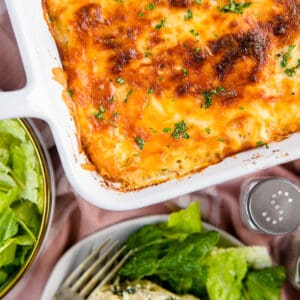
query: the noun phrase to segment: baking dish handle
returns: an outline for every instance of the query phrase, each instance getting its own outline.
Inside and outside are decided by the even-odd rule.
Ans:
[[[35,117],[36,115],[32,106],[33,106],[29,100],[30,99],[30,95],[29,91],[25,88],[20,90],[15,91],[11,91],[5,92],[0,90],[0,119],[16,118],[21,117]]]

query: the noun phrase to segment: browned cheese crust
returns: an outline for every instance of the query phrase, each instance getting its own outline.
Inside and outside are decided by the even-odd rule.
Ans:
[[[47,20],[60,52],[63,68],[66,73],[70,97],[68,105],[75,120],[82,149],[101,176],[109,182],[119,184],[121,190],[137,189],[196,172],[233,154],[281,139],[300,129],[300,0],[249,0],[248,5],[245,1],[185,0],[158,0],[150,1],[114,0],[43,0]]]

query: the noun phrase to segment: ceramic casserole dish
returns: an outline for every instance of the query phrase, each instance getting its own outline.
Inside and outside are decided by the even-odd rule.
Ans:
[[[107,187],[100,175],[94,171],[85,170],[81,165],[86,162],[86,158],[78,149],[75,126],[67,107],[62,99],[63,88],[58,82],[54,80],[52,70],[62,66],[56,46],[45,21],[41,1],[31,0],[8,0],[6,4],[17,40],[27,77],[27,82],[24,88],[17,91],[0,93],[1,108],[0,113],[0,118],[25,117],[33,117],[45,120],[51,127],[66,175],[76,192],[88,201],[96,206],[112,210],[128,210],[151,205],[184,194],[248,174],[252,172],[300,158],[300,144],[299,133],[294,134],[282,141],[270,144],[268,149],[261,147],[227,158],[220,163],[209,167],[199,173],[187,176],[181,179],[177,179],[135,191],[121,192]]]

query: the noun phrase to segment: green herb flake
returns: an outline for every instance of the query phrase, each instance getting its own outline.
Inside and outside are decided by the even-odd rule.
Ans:
[[[160,23],[155,25],[154,28],[158,30],[162,28],[166,27],[167,19],[165,18],[161,20]]]
[[[292,58],[291,52],[296,48],[296,45],[291,45],[288,47],[288,51],[282,55],[282,59],[280,63],[281,67],[283,68],[287,67],[288,61],[288,60]],[[278,54],[278,57],[281,57],[281,54]]]
[[[142,17],[145,16],[144,12],[139,12],[138,15],[138,17]]]
[[[95,112],[94,115],[97,119],[99,119],[103,121],[105,119],[104,115],[106,112],[106,110],[103,105],[100,105],[99,108],[99,112]]]
[[[261,141],[257,141],[256,144],[259,148],[261,146],[265,144]]]
[[[194,30],[196,29],[191,29],[189,32],[194,36],[199,36],[199,33]]]
[[[109,102],[112,103],[113,103],[115,99],[114,96],[112,96],[109,98]]]
[[[283,53],[280,53],[276,55],[279,59],[281,57],[280,65],[284,70],[285,74],[289,77],[293,77],[296,73],[296,71],[299,67],[300,69],[300,59],[297,60],[297,64],[293,67],[287,67],[288,65],[289,60],[292,58],[292,52],[296,47],[296,45],[290,45],[288,48],[287,52]]]
[[[124,101],[126,103],[128,103],[129,98],[132,94],[133,93],[133,89],[130,89],[128,92]]]
[[[233,1],[235,0],[230,0],[230,3],[226,5],[222,8],[221,7],[217,7],[217,9],[221,12],[225,13],[230,12],[234,13],[241,14],[243,13],[243,9],[248,8],[252,3],[250,2],[240,3]]]
[[[71,98],[72,98],[74,94],[74,90],[72,89],[68,89],[68,93]]]
[[[241,106],[238,108],[242,111],[245,109],[244,106]]]
[[[202,49],[200,47],[196,47],[198,48],[195,48],[195,52],[197,53],[201,51]]]
[[[211,129],[209,128],[205,128],[204,131],[208,134],[212,133],[211,132]]]
[[[150,86],[147,90],[148,95],[149,94],[153,94],[153,88],[151,87]]]
[[[145,141],[140,137],[136,137],[134,141],[135,141],[135,142],[138,146],[140,150],[143,150],[145,143]]]
[[[300,69],[300,59],[298,59],[297,63],[298,64],[291,68],[286,68],[284,71],[287,76],[292,77],[296,74],[296,71],[299,67]]]
[[[167,133],[171,131],[171,128],[169,127],[167,127],[162,130],[164,133]]]
[[[225,142],[225,140],[223,138],[219,137],[218,140],[220,142]]]
[[[201,4],[202,4],[202,0],[193,0],[192,3]]]
[[[153,10],[155,8],[156,4],[154,3],[150,3],[152,4],[148,4],[146,7],[146,10]]]
[[[120,77],[116,79],[117,83],[122,84],[126,83],[124,82],[126,81],[122,78]]]
[[[185,68],[183,68],[182,71],[184,76],[186,77],[190,74],[188,74],[188,70]]]
[[[188,128],[185,122],[182,119],[182,121],[175,123],[175,127],[171,135],[175,139],[179,139],[181,137],[185,139],[188,139],[190,137],[188,133],[187,132]]]
[[[202,92],[203,98],[204,96],[205,103],[204,105],[206,109],[210,107],[212,105],[213,99],[213,95],[220,96],[221,96],[220,92],[224,92],[226,90],[221,86],[220,86],[215,89],[210,90]]]
[[[191,9],[188,9],[185,15],[184,16],[184,20],[188,20],[193,19],[193,13]]]
[[[148,51],[146,51],[144,55],[146,58],[150,57],[151,53]]]

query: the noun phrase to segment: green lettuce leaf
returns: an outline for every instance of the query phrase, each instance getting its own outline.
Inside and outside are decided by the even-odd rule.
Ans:
[[[18,224],[17,220],[14,215],[13,211],[9,208],[6,208],[0,215],[0,245],[1,245],[7,240],[17,234],[18,230]]]
[[[0,291],[5,287],[24,263],[30,254],[33,248],[40,229],[43,209],[43,184],[42,175],[37,156],[34,148],[24,129],[17,120],[0,120]]]
[[[206,285],[209,297],[210,300],[240,300],[242,297],[242,290],[243,284],[242,282],[247,272],[247,262],[245,258],[245,254],[237,248],[233,248],[229,249],[226,249],[226,251],[212,251],[209,256],[205,259],[205,264],[208,268],[208,273]]]
[[[247,276],[245,283],[245,287],[244,292],[245,299],[254,300],[280,300],[281,289],[285,279],[285,272],[283,267],[278,266],[274,267],[265,268],[261,270],[250,271]]]
[[[11,264],[14,261],[16,248],[17,246],[13,239],[7,239],[0,247],[0,267]]]
[[[167,236],[174,239],[178,239],[182,240],[186,238],[190,234],[198,232],[201,232],[202,228],[202,224],[200,214],[200,207],[199,202],[193,202],[185,209],[179,210],[181,211],[171,213],[168,219],[167,228],[164,233]]]
[[[18,199],[20,193],[19,188],[16,187],[9,190],[5,193],[0,191],[0,215],[4,209],[8,207],[15,201]]]
[[[26,138],[26,134],[24,130],[18,121],[13,119],[8,119],[10,120],[0,120],[0,135],[2,139],[5,136],[9,136],[11,140],[18,140],[22,142],[25,142]]]
[[[7,280],[8,276],[8,275],[5,271],[1,270],[1,267],[0,270],[0,285],[1,285]]]

